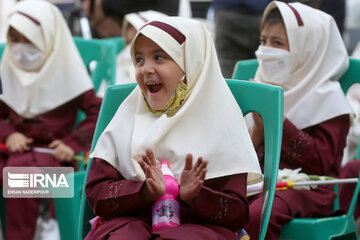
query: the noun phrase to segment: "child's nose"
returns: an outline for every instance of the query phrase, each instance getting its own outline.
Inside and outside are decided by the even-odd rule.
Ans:
[[[142,68],[142,72],[145,73],[153,73],[154,71],[154,63],[153,65],[152,61],[145,61],[145,62]]]

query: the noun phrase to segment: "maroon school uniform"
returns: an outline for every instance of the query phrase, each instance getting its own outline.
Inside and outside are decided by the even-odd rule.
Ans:
[[[90,170],[86,186],[86,196],[95,214],[106,220],[95,231],[93,238],[98,240],[103,239],[144,239],[154,237],[161,239],[235,239],[235,232],[244,226],[248,219],[248,203],[246,197],[246,182],[247,174],[241,174],[206,180],[199,193],[189,207],[178,198],[181,204],[181,225],[178,227],[165,229],[154,232],[151,231],[151,205],[146,205],[141,201],[139,192],[144,183],[143,181],[126,180],[121,175],[114,167],[102,159],[94,158]]]
[[[101,103],[101,99],[97,98],[93,90],[89,90],[81,95],[57,108],[30,119],[25,119],[17,114],[4,103],[0,100],[0,142],[4,143],[7,136],[16,131],[25,134],[27,137],[35,139],[31,146],[46,147],[54,140],[59,139],[72,148],[76,153],[89,150]],[[32,239],[35,232],[36,220],[38,216],[40,200],[39,198],[35,199],[27,198],[22,199],[14,198],[6,198],[6,239]],[[67,163],[61,163],[49,154],[36,152],[31,150],[23,153],[10,153],[4,150],[0,150],[0,182],[2,187],[2,168],[6,166],[9,167],[29,167],[34,166],[49,167],[72,166],[75,162]],[[82,109],[86,114],[86,118],[73,130],[77,115],[78,109]]]
[[[356,185],[355,183],[353,184],[340,184],[339,187],[340,204],[340,208],[347,211],[350,205]],[[359,177],[360,165],[360,159],[358,160],[349,162],[340,169],[340,178],[357,178]],[[358,198],[354,213],[355,219],[359,218],[360,216],[360,196],[359,194]]]
[[[284,122],[282,146],[280,162],[280,169],[286,168],[293,169],[301,168],[306,174],[325,175],[335,177],[339,177],[339,170],[342,159],[343,150],[346,144],[346,138],[350,124],[348,115],[343,115],[302,130],[297,129],[287,118]],[[266,239],[278,239],[281,231],[281,226],[285,224],[295,217],[312,217],[316,216],[327,215],[331,213],[333,202],[336,196],[330,186],[319,186],[315,189],[311,190],[301,190],[291,189],[276,191],[274,202],[267,232]],[[248,227],[246,229],[252,239],[257,239],[259,231],[262,201],[261,195],[257,195],[250,199],[250,219]],[[262,168],[264,161],[264,144],[256,148]]]

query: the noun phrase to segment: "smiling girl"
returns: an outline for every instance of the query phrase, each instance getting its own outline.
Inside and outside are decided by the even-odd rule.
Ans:
[[[198,21],[184,18],[169,17],[146,23],[136,35],[131,47],[131,54],[136,70],[137,87],[122,103],[111,121],[100,137],[92,154],[92,162],[86,186],[86,194],[93,211],[105,221],[94,231],[93,239],[235,239],[235,232],[244,226],[248,220],[248,206],[246,196],[246,186],[248,182],[257,182],[262,178],[255,152],[241,112],[221,73],[211,36],[204,25]],[[151,232],[151,205],[165,193],[164,178],[159,167],[160,159],[167,159],[179,186],[180,217],[182,225]]]

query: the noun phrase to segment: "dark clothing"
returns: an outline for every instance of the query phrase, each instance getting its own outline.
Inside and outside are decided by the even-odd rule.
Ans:
[[[241,174],[206,180],[199,193],[190,206],[183,202],[178,197],[181,207],[181,224],[179,227],[163,229],[158,231],[151,232],[151,205],[145,205],[140,198],[140,190],[145,182],[141,181],[125,180],[118,170],[102,159],[94,158],[91,166],[86,185],[86,196],[95,214],[106,220],[95,231],[92,239],[151,239],[151,236],[163,239],[235,239],[235,232],[244,226],[248,220],[248,205],[246,195],[246,182],[247,174]]]
[[[355,183],[351,184],[339,184],[340,207],[342,209],[346,211],[347,211],[350,205],[356,185]],[[353,161],[349,162],[344,166],[340,169],[340,178],[357,178],[359,177],[360,165],[360,159]],[[356,219],[360,217],[360,195],[358,195],[357,202],[354,213],[355,220]]]
[[[100,99],[96,97],[93,90],[89,90],[81,95],[57,108],[30,119],[23,118],[5,104],[4,102],[0,101],[0,142],[5,142],[7,136],[15,132],[20,132],[30,138],[34,139],[32,146],[42,147],[46,147],[54,140],[59,139],[72,148],[76,153],[89,150],[101,103]],[[6,198],[6,239],[32,239],[35,232],[36,221],[39,214],[40,198]],[[61,163],[49,154],[37,152],[32,150],[21,153],[10,153],[5,150],[0,150],[0,186],[2,186],[2,171],[3,167],[33,167],[37,166],[44,167],[49,167],[74,166],[74,162],[68,163]],[[79,108],[86,112],[86,118],[73,130]]]
[[[283,134],[281,155],[280,162],[280,169],[286,168],[291,169],[301,168],[303,172],[308,174],[323,175],[335,177],[339,177],[339,171],[342,158],[343,150],[346,144],[346,138],[350,124],[348,115],[342,115],[302,130],[296,128],[290,121],[286,119],[283,126]],[[278,239],[281,231],[281,226],[285,224],[295,217],[308,217],[330,215],[336,195],[332,190],[332,186],[324,185],[311,190],[303,190],[289,189],[276,191],[273,207],[267,232],[266,239]],[[260,223],[262,199],[260,194],[250,199],[250,219],[247,231],[250,235],[252,239],[257,239]],[[263,169],[264,157],[264,144],[256,149],[259,157],[260,163]]]
[[[171,16],[175,16],[178,14],[179,0],[126,0],[128,1],[120,0],[102,0],[102,7],[104,11],[105,15],[112,16],[117,16],[122,20],[125,15],[129,13],[144,11],[149,10],[155,10],[166,14]]]
[[[262,13],[265,8],[270,2],[270,0],[213,0],[213,1],[212,5],[215,10],[230,10],[248,14],[257,13]]]

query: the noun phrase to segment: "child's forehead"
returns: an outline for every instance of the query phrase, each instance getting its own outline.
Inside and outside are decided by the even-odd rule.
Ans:
[[[135,41],[135,51],[138,51],[140,49],[157,49],[159,51],[163,51],[163,50],[156,42],[149,38],[141,34],[138,36]]]
[[[272,23],[270,22],[265,24],[261,31],[261,34],[266,34],[264,33],[270,34],[285,35],[286,37],[286,28],[284,24],[285,23],[279,22]]]

